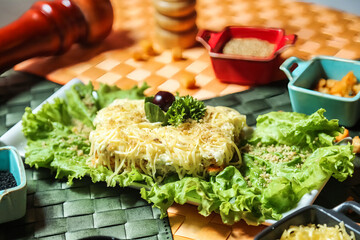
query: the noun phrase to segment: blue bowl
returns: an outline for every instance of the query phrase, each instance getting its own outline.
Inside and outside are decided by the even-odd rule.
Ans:
[[[313,90],[318,82],[321,78],[330,79],[336,79],[340,80],[350,71],[352,70],[358,81],[360,80],[360,61],[351,60],[326,56],[318,56],[306,61],[302,60],[296,57],[289,57],[280,67],[280,69],[285,72],[289,80],[288,89],[293,111],[310,115],[322,107],[326,110],[325,117],[329,119],[338,119],[340,125],[347,127],[352,127],[357,123],[360,117],[360,93],[353,97],[349,98],[336,96],[323,93]]]
[[[16,182],[16,186],[5,189],[0,191],[0,223],[2,223],[10,221],[15,220],[24,216],[26,211],[26,204],[27,190],[26,177],[24,165],[22,160],[17,150],[13,147],[6,146],[0,148],[0,170],[5,171],[9,171],[14,177]]]

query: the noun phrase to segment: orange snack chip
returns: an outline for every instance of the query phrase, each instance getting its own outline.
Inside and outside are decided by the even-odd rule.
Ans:
[[[346,97],[352,97],[356,95],[360,90],[360,85],[357,81],[356,77],[352,71],[350,71],[339,81],[332,79],[320,79],[316,87],[315,86],[315,90],[320,92],[337,96]]]
[[[352,141],[353,148],[353,152],[356,153],[360,153],[360,140],[359,136],[355,136]]]

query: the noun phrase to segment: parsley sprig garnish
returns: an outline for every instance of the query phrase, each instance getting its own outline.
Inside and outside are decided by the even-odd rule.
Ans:
[[[170,125],[177,126],[184,122],[188,119],[192,119],[198,121],[204,117],[206,110],[205,103],[196,99],[191,96],[187,95],[182,97],[176,96],[175,100],[169,108],[167,112],[164,112],[157,104],[152,103],[153,97],[147,97],[145,100],[145,112],[147,119],[151,122],[162,122],[163,125]]]

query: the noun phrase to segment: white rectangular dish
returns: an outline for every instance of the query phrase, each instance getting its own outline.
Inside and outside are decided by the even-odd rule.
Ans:
[[[12,146],[16,148],[19,152],[20,156],[24,158],[25,156],[26,139],[22,133],[22,121],[20,121],[16,124],[3,135],[0,138],[0,142],[8,146]],[[81,80],[77,79],[73,79],[53,94],[47,99],[34,109],[33,111],[36,112],[40,110],[43,104],[47,103],[48,102],[52,103],[55,98],[65,98],[65,92],[69,89],[70,89],[72,85],[79,83],[81,83]]]

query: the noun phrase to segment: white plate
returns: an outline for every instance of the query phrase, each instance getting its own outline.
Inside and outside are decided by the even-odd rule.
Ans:
[[[8,146],[14,146],[18,151],[20,155],[24,158],[25,154],[26,140],[22,132],[22,121],[20,121],[10,129],[2,136],[0,138],[0,142],[1,142]],[[304,195],[295,208],[287,212],[283,213],[283,217],[284,217],[301,208],[309,205],[314,204],[313,203],[323,187],[324,187],[327,181],[323,185],[320,190],[314,190],[309,193]],[[78,79],[73,79],[61,88],[42,103],[32,111],[35,112],[39,111],[44,103],[49,102],[53,102],[54,98],[65,98],[65,92],[73,85],[82,82]],[[277,221],[275,220],[266,220],[263,225],[271,225]],[[196,200],[188,203],[196,205]],[[138,188],[138,185],[133,187]]]
[[[0,138],[0,142],[8,146],[14,146],[18,151],[21,157],[25,158],[25,149],[27,141],[22,132],[22,121],[20,121],[16,124],[3,135]],[[40,110],[43,104],[50,102],[50,103],[54,101],[54,98],[65,98],[65,92],[73,85],[82,82],[78,79],[73,79],[66,84],[48,98],[32,111],[36,112]]]

